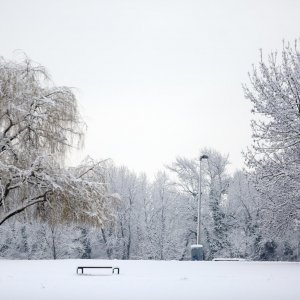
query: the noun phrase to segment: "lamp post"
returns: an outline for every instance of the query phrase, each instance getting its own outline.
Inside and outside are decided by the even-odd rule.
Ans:
[[[208,159],[208,155],[203,155],[199,157],[199,161],[198,188],[198,194],[197,213],[197,238],[196,245],[191,245],[191,256],[192,260],[199,261],[205,260],[204,259],[204,254],[203,247],[200,243],[200,236],[201,216],[201,198],[202,194],[201,187],[202,177],[201,168],[201,164],[203,159]]]
[[[199,159],[199,167],[198,190],[198,207],[197,212],[198,210],[197,221],[197,245],[201,244],[200,243],[200,235],[201,217],[201,201],[202,191],[201,186],[202,176],[201,167],[201,163],[203,159],[208,159],[208,156],[206,155],[201,155]]]

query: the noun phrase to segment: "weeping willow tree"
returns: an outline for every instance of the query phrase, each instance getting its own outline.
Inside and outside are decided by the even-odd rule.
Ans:
[[[83,143],[85,125],[79,113],[76,98],[72,90],[67,87],[58,87],[53,84],[45,68],[27,59],[22,62],[7,61],[1,57],[0,62],[0,225],[12,217],[29,210],[36,215],[42,214],[44,219],[69,220],[90,222],[95,225],[102,225],[105,220],[112,218],[112,198],[109,193],[104,174],[104,166],[90,161],[84,165],[71,169],[66,169],[63,165],[64,158],[70,147],[81,147]]]

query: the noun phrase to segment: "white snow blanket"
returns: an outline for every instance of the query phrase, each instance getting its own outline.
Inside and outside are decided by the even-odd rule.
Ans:
[[[255,300],[280,300],[284,299],[293,300],[300,300],[300,263],[266,262],[234,262],[224,261],[202,262],[156,261],[78,260],[34,261],[0,260],[0,300],[40,300],[47,299],[51,300],[70,299],[98,299],[159,300],[186,300],[190,299]],[[120,275],[108,275],[111,271],[102,271],[96,273],[99,275],[76,275],[76,266],[86,266],[120,266]]]

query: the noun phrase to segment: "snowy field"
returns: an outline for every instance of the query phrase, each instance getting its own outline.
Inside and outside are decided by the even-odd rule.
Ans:
[[[277,300],[300,300],[300,263],[252,262],[220,262],[136,261],[78,260],[34,261],[22,261],[0,260],[0,300],[6,300],[49,299],[53,300],[68,299],[124,299],[133,300],[137,299],[144,300],[152,299],[159,300],[214,299],[231,300],[235,299],[244,300],[248,299]],[[106,271],[99,275],[83,276],[76,275],[76,268],[81,265],[94,266],[100,265],[120,267],[120,275],[108,275]]]

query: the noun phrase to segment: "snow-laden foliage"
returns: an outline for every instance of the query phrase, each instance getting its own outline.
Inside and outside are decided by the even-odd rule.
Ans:
[[[38,214],[38,218],[30,211],[10,219],[0,227],[0,257],[33,259],[38,258],[95,258],[124,259],[189,260],[191,256],[191,245],[196,242],[197,214],[197,190],[193,193],[182,192],[182,185],[178,187],[165,172],[159,172],[153,181],[149,181],[145,175],[138,175],[124,167],[117,167],[109,164],[104,167],[107,172],[104,176],[108,178],[108,189],[117,200],[114,221],[107,219],[100,228],[90,226],[94,224],[88,216],[82,217],[80,224],[69,221],[74,217],[64,214],[63,205],[61,211],[55,211],[61,207],[39,204],[34,212]],[[231,179],[225,171],[228,159],[212,150],[209,158],[213,161],[203,163],[202,206],[202,220],[201,241],[204,246],[207,260],[217,257],[239,257],[257,260],[297,260],[297,241],[292,234],[286,234],[284,238],[269,239],[267,231],[263,225],[264,221],[259,194],[243,172],[237,172]],[[72,171],[77,177],[89,170],[85,161],[84,167]],[[98,170],[103,177],[100,171],[104,165],[100,165]],[[194,166],[197,167],[197,159]]]
[[[80,142],[83,135],[82,121],[78,112],[76,99],[74,93],[68,87],[57,87],[51,84],[48,74],[43,67],[34,64],[28,60],[22,63],[7,61],[1,58],[0,63],[0,119],[1,137],[0,144],[1,158],[5,157],[8,160],[17,160],[20,162],[28,160],[28,156],[35,156],[35,152],[40,150],[44,153],[53,153],[59,155],[64,155],[69,146],[75,141]]]
[[[11,219],[0,227],[0,257],[6,257],[12,259],[55,259],[78,258],[86,256],[86,246],[84,243],[84,239],[81,228],[73,224],[64,225],[60,224],[50,224],[33,220],[25,222],[22,220]]]
[[[63,167],[63,158],[69,148],[82,142],[84,127],[77,108],[77,104],[75,96],[70,88],[53,86],[44,68],[27,60],[21,63],[7,61],[1,58],[0,63],[0,226],[11,217],[31,208],[29,212],[34,215],[43,217],[45,221],[52,220],[55,214],[56,221],[88,221],[96,225],[101,225],[112,217],[112,207],[110,203],[114,198],[110,196],[105,179],[104,165],[88,161],[84,165],[71,169]]]
[[[296,42],[294,46],[289,45],[284,46],[280,54],[276,52],[269,55],[267,61],[261,58],[258,67],[254,67],[250,77],[250,85],[244,87],[246,99],[250,100],[253,105],[253,119],[251,124],[253,132],[253,146],[246,155],[246,160],[252,179],[261,199],[261,213],[265,230],[269,232],[268,236],[271,240],[279,236],[283,237],[292,234],[300,240],[300,176],[300,58],[300,54]]]
[[[76,99],[70,88],[53,86],[45,70],[29,61],[17,63],[0,59],[0,257],[31,259],[42,258],[99,258],[177,260],[189,260],[191,256],[191,245],[196,243],[197,225],[197,200],[201,191],[201,222],[200,240],[207,260],[217,257],[240,257],[259,260],[296,260],[300,258],[299,227],[299,194],[300,186],[299,175],[300,165],[299,134],[300,58],[297,48],[284,47],[280,64],[276,53],[271,55],[268,63],[261,61],[258,68],[251,75],[251,87],[245,87],[246,98],[252,100],[254,116],[252,124],[254,146],[246,155],[248,172],[238,171],[231,177],[227,171],[229,158],[211,149],[202,149],[201,153],[208,155],[201,165],[201,190],[200,185],[200,157],[193,159],[180,157],[167,168],[171,176],[164,172],[158,172],[154,180],[150,182],[144,174],[137,174],[125,167],[118,167],[108,160],[97,162],[88,158],[77,167],[67,168],[63,165],[64,156],[71,145],[82,145],[84,126],[77,109]]]
[[[201,220],[200,231],[201,243],[205,245],[205,254],[207,258],[212,258],[218,256],[222,256],[230,253],[230,244],[228,238],[229,221],[225,213],[227,196],[229,181],[229,177],[226,170],[228,163],[228,158],[213,150],[209,149],[204,149],[201,151],[210,157],[206,162],[202,161],[202,172],[201,184],[202,188],[201,203]],[[168,168],[177,175],[176,186],[184,193],[194,199],[194,209],[191,215],[195,221],[189,224],[190,228],[190,232],[194,232],[195,235],[197,216],[197,202],[199,194],[199,175],[200,169],[199,158],[191,159],[180,157]]]
[[[258,238],[262,233],[259,227],[260,208],[258,195],[254,187],[245,174],[241,171],[237,171],[234,175],[229,186],[226,213],[231,222],[229,237],[232,248],[233,255],[239,257],[245,257],[253,259],[260,259],[256,255],[256,247],[260,246],[256,242]]]
[[[110,173],[110,190],[120,195],[120,203],[117,208],[117,214],[116,221],[102,228],[98,235],[98,242],[106,252],[104,254],[98,246],[98,257],[116,258],[123,259],[181,259],[186,251],[187,246],[192,240],[188,234],[189,229],[186,223],[189,216],[186,212],[190,207],[190,202],[184,201],[187,197],[180,194],[164,172],[159,172],[153,182],[150,182],[145,175],[138,175],[131,171],[125,167],[119,167],[111,166]]]

